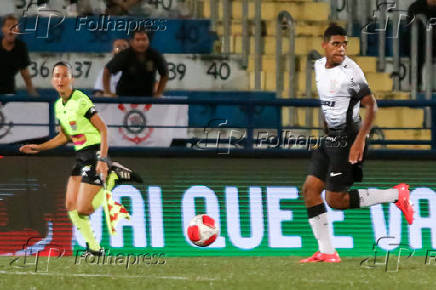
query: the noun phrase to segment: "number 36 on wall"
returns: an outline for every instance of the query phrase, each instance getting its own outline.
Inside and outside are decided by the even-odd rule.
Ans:
[[[47,64],[47,61],[43,61],[41,64],[35,61],[32,61],[29,66],[30,74],[32,78],[38,77],[45,78],[49,77],[50,75],[52,64]],[[83,61],[76,61],[72,63],[73,73],[74,78],[90,78],[90,72],[92,65],[92,61],[85,60]]]

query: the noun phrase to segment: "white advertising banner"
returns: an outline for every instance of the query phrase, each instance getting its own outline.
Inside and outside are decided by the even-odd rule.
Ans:
[[[31,103],[27,102],[10,102],[3,105],[0,104],[0,144],[6,144],[16,142],[22,140],[45,137],[49,135],[49,107],[48,103],[42,102]]]
[[[133,146],[138,147],[142,146],[157,147],[168,147],[174,138],[187,138],[187,128],[178,128],[188,126],[188,105],[149,105],[119,104],[96,104],[97,110],[104,120],[109,128],[109,146]]]
[[[143,146],[168,147],[174,138],[187,138],[187,128],[179,128],[188,126],[188,105],[144,105],[122,104],[95,104],[99,113],[105,121],[109,128],[109,146]],[[49,135],[49,107],[48,103],[40,102],[35,103],[23,102],[10,102],[0,107],[0,144],[7,144],[23,140],[45,137]]]

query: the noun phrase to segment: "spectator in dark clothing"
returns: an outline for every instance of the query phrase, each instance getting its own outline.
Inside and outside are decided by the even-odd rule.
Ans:
[[[168,79],[168,73],[167,64],[162,54],[150,47],[149,37],[145,31],[139,30],[134,32],[130,43],[131,47],[124,50],[117,54],[106,66],[104,70],[103,76],[104,96],[113,96],[113,92],[110,91],[110,85],[111,75],[116,73],[122,70],[122,75],[117,85],[116,94],[120,96],[149,96],[158,97],[162,96],[164,90]],[[156,78],[156,72],[159,72],[160,78],[156,88],[155,86]]]
[[[425,15],[427,19],[427,23],[433,23],[433,60],[436,56],[436,27],[434,24],[436,21],[436,0],[418,0],[410,5],[408,11],[408,16],[413,17],[416,15],[421,14]],[[418,87],[422,87],[422,69],[424,65],[425,61],[425,41],[426,27],[424,23],[420,23],[419,27],[418,38]],[[434,21],[429,19],[434,18]]]
[[[0,94],[16,94],[15,81],[15,77],[18,72],[19,71],[25,83],[28,93],[33,96],[39,95],[38,94],[33,86],[29,71],[27,67],[30,63],[28,52],[25,43],[17,39],[18,27],[18,19],[13,15],[6,15],[2,21],[2,33],[3,35],[0,39],[0,62],[1,66],[0,75]]]
[[[103,67],[97,76],[94,87],[94,96],[99,97],[104,95],[103,76],[104,71],[104,67]],[[129,42],[125,39],[115,39],[112,45],[112,56],[114,56],[125,49],[129,48]],[[122,73],[121,71],[116,74],[111,76],[110,88],[111,92],[115,92],[119,80],[121,77]]]
[[[106,13],[109,15],[120,15],[118,16],[129,14],[130,10],[134,5],[138,4],[142,0],[106,0]]]

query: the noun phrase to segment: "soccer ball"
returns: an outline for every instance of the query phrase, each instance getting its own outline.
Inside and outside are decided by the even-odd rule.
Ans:
[[[192,243],[200,247],[204,247],[208,246],[214,242],[219,234],[219,229],[216,225],[214,219],[209,216],[205,214],[201,214],[196,216],[191,220],[187,229],[187,234]]]

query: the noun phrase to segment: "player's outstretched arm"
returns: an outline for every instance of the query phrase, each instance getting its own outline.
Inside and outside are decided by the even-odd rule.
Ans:
[[[19,148],[19,151],[28,154],[36,154],[41,151],[49,150],[65,144],[68,142],[68,138],[66,134],[64,133],[63,129],[61,129],[59,134],[57,135],[53,138],[49,140],[48,141],[38,145],[36,144],[30,144],[24,145]]]
[[[362,98],[360,102],[366,109],[363,124],[359,131],[359,132],[350,150],[349,157],[349,162],[353,164],[362,161],[363,157],[366,136],[368,135],[375,119],[377,108],[376,100],[372,94],[369,94]]]

